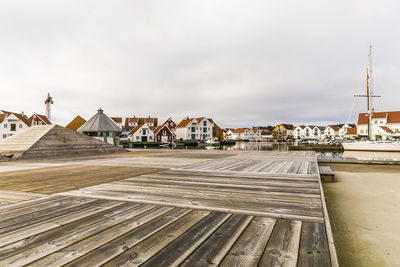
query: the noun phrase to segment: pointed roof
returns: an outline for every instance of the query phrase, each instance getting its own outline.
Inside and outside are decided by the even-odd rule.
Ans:
[[[122,132],[122,130],[111,118],[104,114],[102,109],[100,108],[94,116],[81,126],[78,130],[80,132]]]
[[[78,115],[66,126],[64,127],[70,129],[77,131],[77,130],[87,121],[80,116]]]

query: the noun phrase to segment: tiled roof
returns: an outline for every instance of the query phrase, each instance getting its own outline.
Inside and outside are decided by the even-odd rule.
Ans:
[[[4,119],[6,116],[6,114],[0,114],[0,123],[4,121]]]
[[[373,113],[372,118],[386,118],[387,116],[387,123],[400,123],[400,111],[390,111],[388,112],[377,112]],[[357,125],[358,124],[368,124],[368,113],[360,113],[358,117]]]
[[[30,116],[28,120],[29,122],[29,126],[32,126],[32,124],[34,117],[38,118],[42,121],[47,125],[51,125],[51,123],[45,115],[43,115],[35,113],[35,115],[34,113],[31,117]]]
[[[347,130],[346,134],[355,135],[357,135],[357,128],[349,128],[345,129]]]
[[[30,126],[29,120],[28,120],[27,116],[17,113],[13,112],[5,111],[6,110],[1,110],[6,116],[6,117],[10,115],[10,114],[14,114],[17,118],[23,122],[28,126]]]
[[[118,123],[122,123],[122,117],[110,117],[114,122]]]
[[[381,128],[388,133],[393,134],[394,133],[391,129],[386,126],[380,126],[380,128]]]
[[[140,124],[137,126],[128,133],[128,135],[131,135],[138,131],[144,124]]]
[[[335,131],[339,131],[340,129],[340,127],[336,126],[329,126]]]
[[[177,128],[187,127],[186,126],[193,120],[191,119],[185,119],[181,121],[177,126]]]

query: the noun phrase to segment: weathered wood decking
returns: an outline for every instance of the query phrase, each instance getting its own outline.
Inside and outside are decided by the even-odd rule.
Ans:
[[[313,152],[257,152],[239,153],[232,157],[207,160],[202,159],[195,163],[178,166],[174,168],[119,180],[113,179],[108,182],[58,194],[38,195],[33,199],[0,207],[0,266],[16,265],[53,266],[65,265],[74,266],[109,266],[132,265],[155,266],[206,266],[210,265],[233,266],[337,266],[336,256],[333,245],[319,177],[317,162]],[[103,157],[99,163],[103,166],[105,162]],[[148,163],[152,161],[155,157],[148,157]],[[132,159],[129,166],[135,167]],[[143,165],[143,157],[138,164]],[[91,159],[90,164],[96,164]],[[114,159],[113,166],[117,165]]]

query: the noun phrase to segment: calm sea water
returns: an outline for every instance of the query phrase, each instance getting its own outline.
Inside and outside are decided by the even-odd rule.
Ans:
[[[317,158],[332,159],[343,159],[370,160],[395,161],[400,161],[400,153],[394,152],[369,152],[347,151],[343,152],[331,151],[325,151],[323,152],[316,152]],[[289,150],[287,143],[270,143],[248,142],[238,142],[234,145],[226,146],[225,145],[218,148],[214,147],[207,147],[204,149],[236,150],[268,150],[285,151]]]

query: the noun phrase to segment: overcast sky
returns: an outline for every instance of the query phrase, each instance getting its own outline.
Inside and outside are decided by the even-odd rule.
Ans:
[[[383,97],[375,102],[376,110],[400,110],[400,1],[339,0],[287,1],[188,0],[102,1],[11,0],[0,2],[0,109],[18,112],[46,114],[44,102],[48,92],[53,96],[52,121],[64,126],[78,114],[88,120],[100,106],[109,116],[156,116],[163,120],[171,116],[178,122],[185,116],[210,116],[223,127],[237,127],[275,124],[285,122],[296,124],[303,123],[326,124],[346,121],[351,109],[354,94],[365,89],[365,72],[368,65],[368,46],[373,44],[373,85],[375,92]],[[365,99],[357,99],[352,118],[354,122],[358,112],[366,109]]]

